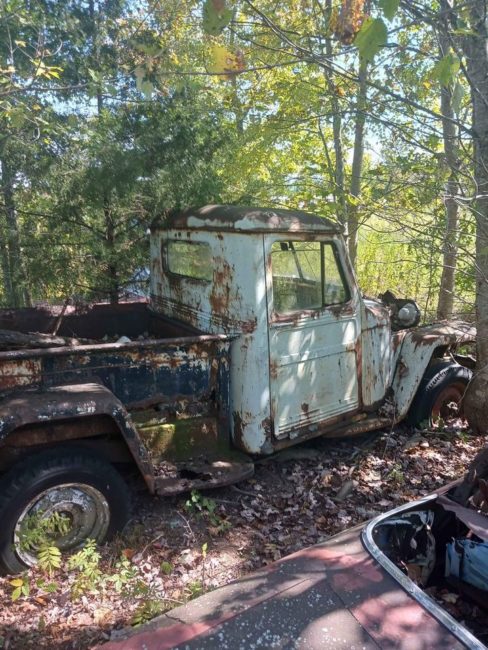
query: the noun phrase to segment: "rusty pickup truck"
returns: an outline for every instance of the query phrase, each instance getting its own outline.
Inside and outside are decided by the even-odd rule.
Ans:
[[[474,340],[475,332],[467,323],[442,323],[418,327],[419,311],[413,300],[398,300],[388,291],[382,301],[364,298],[359,290],[338,224],[306,212],[227,206],[208,206],[175,214],[151,232],[151,301],[66,309],[42,308],[0,311],[0,330],[12,334],[0,351],[0,572],[17,572],[37,562],[36,532],[40,529],[62,550],[75,549],[89,537],[102,542],[124,525],[129,513],[129,492],[119,468],[129,461],[138,468],[150,492],[161,495],[228,484],[252,475],[253,459],[316,436],[348,436],[387,426],[407,418],[413,424],[445,416],[460,401],[471,374],[469,357],[458,355],[458,346]],[[46,337],[47,345],[12,345],[22,333],[37,333],[36,341],[58,329],[58,337]]]

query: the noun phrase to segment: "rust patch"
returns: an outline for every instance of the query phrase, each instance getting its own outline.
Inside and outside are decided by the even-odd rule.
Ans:
[[[41,364],[40,360],[34,359],[19,359],[10,361],[2,361],[0,365],[0,388],[3,389],[13,388],[19,386],[25,386],[35,384],[41,382]]]
[[[213,314],[228,316],[229,311],[232,273],[231,267],[228,262],[219,256],[214,259],[216,266],[213,273],[213,280],[212,289],[209,300]]]
[[[350,317],[354,316],[354,309],[350,300],[348,303],[335,305],[327,305],[319,309],[308,309],[296,311],[289,313],[281,314],[274,311],[271,317],[271,323],[289,323],[294,326],[297,326],[301,319],[319,319],[326,313],[330,313],[337,318],[344,316],[345,317]]]
[[[358,408],[362,408],[363,404],[363,368],[362,349],[362,345],[361,336],[359,336],[354,346],[354,350],[356,355],[357,381],[358,387]],[[374,383],[376,383],[377,379],[375,375],[373,378]],[[366,376],[366,382],[370,381],[370,377]]]
[[[269,364],[270,376],[272,379],[276,379],[278,376],[278,370],[279,366],[277,361],[275,359],[271,359]]]
[[[408,366],[403,358],[400,358],[397,364],[399,375],[400,377],[404,377],[408,374],[409,370]]]
[[[247,334],[251,333],[255,331],[257,327],[257,317],[255,317],[249,321],[245,321],[241,323],[242,332]]]
[[[354,316],[354,309],[351,299],[346,303],[342,303],[335,305],[330,305],[326,307],[326,310],[332,313],[335,317],[344,316],[349,317]]]
[[[406,330],[401,330],[401,331],[393,333],[391,338],[393,350],[396,351],[403,343],[403,341],[406,335]]]
[[[261,424],[264,431],[267,437],[270,438],[272,434],[273,430],[273,420],[269,417],[267,417],[262,420]]]
[[[234,423],[233,438],[234,444],[238,447],[245,448],[244,442],[244,432],[245,424],[242,419],[240,413],[234,410],[233,414],[233,425]]]
[[[230,205],[208,205],[198,208],[189,208],[181,212],[168,215],[164,224],[165,228],[207,230],[223,230],[265,232],[279,231],[288,232],[292,231],[305,232],[314,231],[338,234],[343,231],[340,225],[311,213],[299,210],[290,210],[270,208],[259,208]]]
[[[471,342],[475,340],[476,336],[476,329],[468,323],[460,321],[445,321],[447,322],[417,328],[411,331],[412,341],[419,345],[428,345],[437,339],[446,344],[451,344]]]

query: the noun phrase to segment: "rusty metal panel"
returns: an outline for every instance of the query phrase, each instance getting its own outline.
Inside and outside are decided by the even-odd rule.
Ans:
[[[402,336],[397,339],[397,344],[394,348],[396,366],[392,384],[396,410],[396,419],[401,420],[406,415],[426,369],[435,351],[440,349],[444,353],[459,344],[475,341],[476,332],[475,328],[465,322],[452,321],[420,327],[401,332]]]
[[[83,418],[98,415],[105,415],[110,417],[118,427],[144,478],[149,489],[153,491],[154,484],[153,469],[146,449],[142,443],[127,411],[119,400],[107,388],[95,383],[81,383],[38,390],[26,390],[0,399],[0,443],[13,431],[27,424],[38,424]]]
[[[383,400],[391,382],[393,366],[393,353],[392,336],[388,309],[378,301],[363,299],[361,319],[362,323],[361,343],[362,353],[362,401],[365,408],[376,405]]]
[[[260,208],[230,205],[209,205],[199,208],[189,208],[168,218],[165,225],[167,229],[190,230],[204,230],[227,231],[253,233],[278,231],[285,232],[319,232],[340,233],[344,230],[339,223],[331,221],[321,216],[300,210],[292,210],[269,208]]]
[[[270,427],[266,290],[263,265],[263,236],[258,233],[251,233],[246,236],[230,233],[224,236],[218,232],[169,230],[156,232],[152,237],[152,254],[160,261],[153,263],[152,300],[155,309],[192,325],[202,331],[214,334],[223,333],[232,336],[231,351],[229,408],[231,413],[230,427],[235,445],[241,449],[250,453],[270,452],[269,439]],[[210,246],[213,259],[212,281],[174,275],[168,268],[165,248],[168,241],[200,242]]]
[[[222,395],[227,401],[228,391],[229,363],[228,358],[230,341],[222,336],[201,336],[185,338],[122,344],[103,344],[65,348],[0,352],[0,389],[5,392],[17,387],[38,386],[44,388],[69,384],[95,381],[106,386],[129,408],[139,408],[156,404],[164,404],[169,408],[181,410],[187,408],[190,413],[207,411],[218,406],[221,416],[228,418],[227,403],[221,404]]]
[[[270,362],[274,369],[271,381],[271,396],[276,436],[291,435],[298,427],[321,423],[336,415],[355,410],[359,405],[356,354],[355,350],[358,336],[358,329],[356,319],[348,317],[342,319],[328,314],[319,319],[305,318],[288,326],[273,324],[270,330]]]
[[[223,333],[228,334],[254,331],[256,327],[255,281],[262,273],[262,254],[260,245],[261,235],[246,237],[207,232],[170,230],[156,232],[151,239],[151,254],[159,260],[153,263],[152,268],[154,274],[151,279],[152,304],[156,310],[193,326],[206,333],[218,334]],[[213,260],[212,279],[201,279],[172,273],[168,268],[167,249],[169,242],[180,242],[209,245]]]
[[[289,235],[265,236],[267,264],[268,317],[270,322],[269,343],[270,384],[271,406],[274,434],[278,438],[300,436],[300,429],[316,427],[342,414],[355,412],[360,404],[359,381],[360,320],[359,299],[354,280],[343,262],[343,246],[341,240],[335,240],[346,283],[349,287],[350,297],[347,302],[319,309],[291,313],[282,316],[275,313],[273,306],[273,287],[270,258],[271,247],[275,241],[286,241],[290,239]],[[320,240],[331,242],[331,237]],[[293,241],[299,239],[293,234]]]
[[[6,360],[0,363],[0,390],[9,389],[25,386],[39,384],[41,376],[41,363],[39,359],[35,359],[27,358],[28,359]]]
[[[229,342],[212,341],[172,344],[162,341],[158,347],[146,347],[142,344],[136,349],[122,347],[118,350],[104,349],[103,345],[87,354],[82,348],[65,356],[53,355],[44,358],[42,375],[44,385],[49,386],[65,384],[90,378],[95,379],[109,388],[122,402],[130,407],[177,399],[182,396],[204,401],[209,407],[212,391],[216,389],[216,371],[213,364],[218,368],[219,360],[228,350]]]

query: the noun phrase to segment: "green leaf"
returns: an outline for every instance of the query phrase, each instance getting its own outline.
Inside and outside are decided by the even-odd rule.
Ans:
[[[218,44],[213,44],[210,49],[210,56],[207,65],[208,72],[216,73],[223,76],[221,78],[229,78],[229,76],[244,69],[244,61],[241,53],[234,53],[225,46]]]
[[[221,33],[226,26],[230,23],[233,14],[232,10],[225,7],[225,2],[222,0],[206,0],[203,7],[203,19],[202,24],[204,31],[208,34],[215,36]]]
[[[163,561],[160,566],[161,570],[165,575],[169,575],[172,573],[173,569],[173,565],[170,563],[166,561]]]
[[[379,5],[382,10],[386,18],[391,21],[396,14],[398,9],[400,0],[379,0]]]
[[[22,594],[22,587],[17,587],[12,593],[11,600],[13,601],[17,601],[15,600],[19,599]]]
[[[432,71],[432,76],[440,82],[442,86],[448,86],[451,82],[458,71],[460,67],[460,59],[455,55],[451,53],[446,55],[436,63]]]
[[[99,80],[99,74],[94,70],[90,68],[88,68],[87,71],[89,75],[93,81],[98,82]]]
[[[451,99],[451,103],[454,113],[458,114],[460,110],[461,105],[465,92],[463,85],[457,80],[454,86]]]
[[[381,47],[387,43],[387,29],[385,24],[381,18],[367,18],[363,23],[360,30],[355,38],[354,43],[357,47],[362,58],[366,61],[372,61],[374,57]]]
[[[11,579],[10,584],[14,587],[22,587],[23,583],[23,579],[21,578],[16,578],[12,580]]]
[[[13,109],[10,114],[9,117],[11,125],[15,128],[21,128],[24,124],[26,119],[26,115],[24,113],[22,109]]]

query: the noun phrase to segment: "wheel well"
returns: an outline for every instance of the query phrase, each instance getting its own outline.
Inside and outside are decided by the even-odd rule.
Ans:
[[[81,446],[92,449],[112,463],[122,463],[134,461],[124,438],[116,422],[108,415],[94,415],[85,417],[22,425],[13,431],[5,438],[0,447],[0,472],[5,471],[15,462],[43,450],[56,447],[61,443],[65,448],[72,445]]]
[[[461,346],[455,344],[451,346],[442,346],[435,349],[426,370],[427,371],[429,367],[440,362],[447,361],[455,361],[460,365],[472,370],[474,369],[476,361],[470,349],[471,344],[468,343]]]

